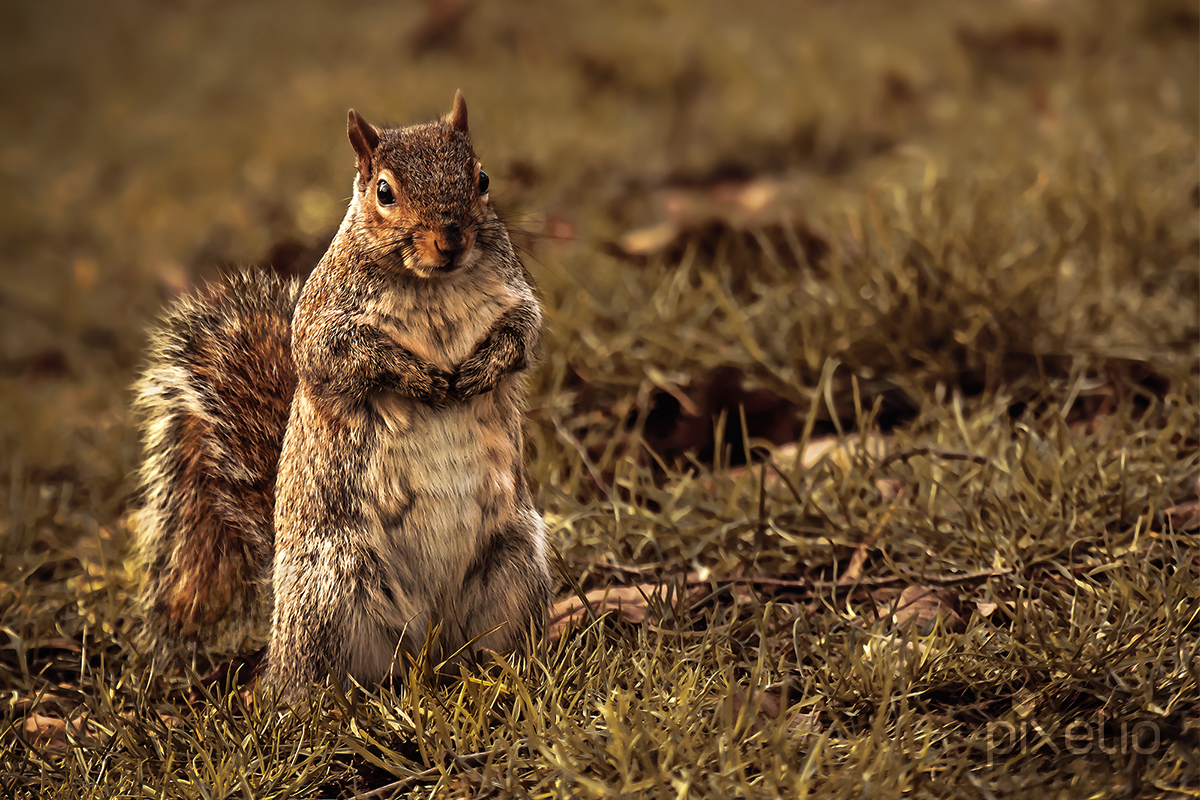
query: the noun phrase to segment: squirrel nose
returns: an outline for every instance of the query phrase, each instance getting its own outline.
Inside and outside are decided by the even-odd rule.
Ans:
[[[453,256],[463,249],[463,237],[461,227],[455,223],[447,223],[442,226],[440,234],[435,239],[435,245],[439,253],[449,256]]]

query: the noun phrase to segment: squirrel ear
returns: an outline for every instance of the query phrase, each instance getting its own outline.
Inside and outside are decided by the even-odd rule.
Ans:
[[[450,113],[446,118],[446,122],[464,134],[468,134],[468,121],[466,104],[461,90],[456,90],[452,109]]]
[[[348,137],[356,153],[359,171],[366,178],[370,177],[373,153],[379,142],[379,134],[377,130],[351,108],[348,113],[348,122],[347,129]]]

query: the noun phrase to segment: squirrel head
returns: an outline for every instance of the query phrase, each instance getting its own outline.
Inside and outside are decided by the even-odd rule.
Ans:
[[[467,108],[461,92],[456,92],[452,111],[440,121],[395,129],[375,128],[352,109],[348,113],[348,135],[357,157],[357,173],[351,211],[371,259],[385,266],[395,265],[425,279],[466,271],[475,264],[494,238],[504,233],[489,200],[489,180],[476,157],[468,137]]]

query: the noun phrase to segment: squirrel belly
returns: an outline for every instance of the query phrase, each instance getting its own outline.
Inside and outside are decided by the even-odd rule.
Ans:
[[[142,505],[134,524],[142,574],[143,644],[156,651],[203,645],[230,652],[262,638],[271,610],[270,574],[274,550],[273,516],[277,461],[297,380],[290,347],[291,319],[301,286],[296,281],[284,282],[268,274],[237,275],[177,301],[152,332],[148,363],[135,388],[134,410],[141,416],[145,455],[139,476]]]
[[[543,623],[550,584],[545,531],[527,486],[523,452],[524,374],[535,359],[542,321],[536,293],[489,201],[488,182],[467,136],[466,106],[459,94],[446,120],[398,129],[376,129],[351,110],[347,131],[358,159],[350,208],[327,252],[303,287],[265,276],[243,276],[179,301],[153,338],[149,365],[136,389],[146,451],[137,533],[144,573],[142,597],[149,643],[241,647],[270,623],[265,680],[293,701],[326,676],[371,684],[391,673],[399,654],[418,655],[426,646],[434,664],[471,659],[480,649],[521,650]]]

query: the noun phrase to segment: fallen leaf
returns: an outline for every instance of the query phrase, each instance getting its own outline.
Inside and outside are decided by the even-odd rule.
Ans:
[[[667,221],[628,232],[619,239],[618,246],[621,251],[630,255],[647,256],[655,253],[663,249],[673,242],[680,232],[680,228],[676,223]]]
[[[852,435],[844,437],[830,436],[810,439],[803,452],[798,456],[798,444],[793,442],[775,448],[771,455],[771,462],[786,474],[796,468],[797,457],[803,470],[808,471],[826,459],[844,469],[849,469],[855,459],[865,453],[874,460],[882,459],[888,451],[889,439],[879,434],[870,433],[866,435]],[[904,483],[895,477],[877,480],[876,484],[885,499],[893,499]],[[779,484],[780,478],[772,471],[768,471],[766,479],[767,488],[773,488]],[[735,480],[748,466],[734,466],[727,473]],[[766,438],[753,431],[755,438]]]
[[[711,590],[707,582],[703,581],[697,572],[688,574],[683,580],[673,583],[645,583],[629,586],[608,587],[592,590],[582,599],[577,596],[567,597],[555,604],[550,611],[547,637],[552,641],[557,640],[567,628],[585,624],[595,615],[614,613],[624,621],[640,625],[646,619],[650,610],[650,603],[664,603],[670,596],[677,597],[680,591],[686,592],[686,603],[691,604],[708,595]]]
[[[800,458],[801,464],[806,470],[814,467],[823,460],[827,459],[843,469],[848,469],[864,452],[876,461],[881,458],[888,452],[888,438],[878,434],[870,433],[864,436],[856,435],[844,437],[831,436],[810,440]]]
[[[961,631],[965,629],[965,623],[957,611],[959,599],[956,593],[949,589],[918,586],[908,586],[902,591],[891,617],[893,627],[912,624],[920,634],[928,633],[939,616],[943,617],[943,623],[946,630]]]
[[[875,481],[877,490],[880,494],[882,499],[890,500],[897,496],[903,490],[904,484],[900,479],[894,478],[880,478]]]
[[[748,706],[756,716],[763,718],[778,719],[789,707],[784,695],[785,690],[792,692],[798,691],[799,687],[794,678],[772,684],[760,690],[752,689],[748,691],[744,700],[740,694],[734,696],[733,703],[735,713],[740,713],[743,707]],[[802,733],[815,733],[820,731],[819,711],[814,710],[806,712],[796,712],[788,722],[788,729]]]
[[[978,612],[981,616],[987,618],[999,607],[997,603],[990,602],[976,601],[975,605]]]
[[[701,265],[711,263],[722,253],[732,253],[750,264],[767,263],[780,265],[787,269],[822,271],[831,250],[830,238],[805,222],[803,213],[775,205],[773,196],[769,190],[755,186],[743,191],[713,194],[689,192],[670,192],[663,199],[666,219],[626,233],[606,249],[616,257],[636,263],[647,263],[651,257],[669,265],[678,265],[693,258]]]
[[[1164,509],[1163,513],[1167,518],[1176,532],[1184,532],[1200,530],[1200,501],[1193,501],[1173,506]]]
[[[25,719],[24,730],[25,735],[34,745],[55,753],[60,753],[70,748],[69,734],[79,740],[86,736],[86,714],[70,719],[42,714],[35,711],[28,714]]]
[[[846,569],[838,579],[837,584],[841,586],[852,584],[856,582],[861,578],[862,570],[870,551],[875,548],[875,544],[881,536],[886,526],[892,519],[903,496],[903,487],[900,488],[883,518],[860,544],[856,548]]]
[[[803,735],[803,740],[807,740],[814,735],[821,733],[823,726],[820,721],[820,711],[811,711],[795,714],[789,722],[787,727],[792,731]]]
[[[782,685],[773,685],[761,690],[748,690],[745,700],[738,694],[733,697],[733,705],[735,713],[740,713],[743,707],[749,706],[752,712],[758,715],[773,719],[778,718],[781,712],[782,696]]]
[[[60,718],[47,716],[34,712],[27,715],[24,728],[25,734],[35,745],[48,747],[52,749],[61,749],[66,747],[66,721]]]

